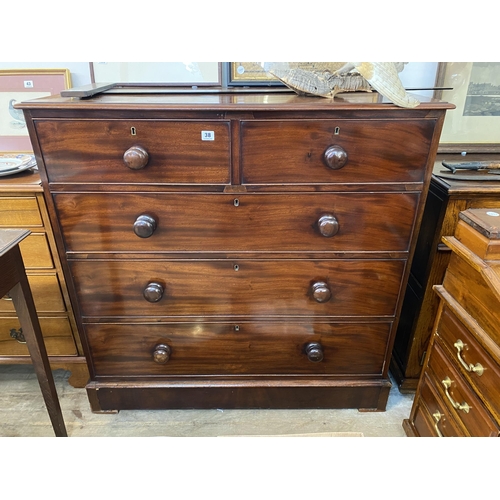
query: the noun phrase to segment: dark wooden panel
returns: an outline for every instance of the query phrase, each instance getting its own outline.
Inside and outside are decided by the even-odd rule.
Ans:
[[[49,182],[96,183],[162,183],[225,184],[229,182],[230,161],[229,130],[229,122],[184,122],[131,120],[107,121],[79,121],[63,120],[59,121],[36,121],[36,129],[41,145]],[[123,154],[132,146],[141,146],[149,153],[149,161],[143,169],[132,170],[123,163]],[[215,141],[202,141],[202,131],[214,131]],[[131,127],[135,127],[136,135],[131,134]]]
[[[129,376],[153,375],[162,376],[185,374],[294,374],[381,375],[383,367],[391,323],[360,323],[354,324],[316,323],[298,323],[240,322],[232,323],[127,324],[85,324],[85,330],[89,343],[96,375]],[[162,344],[168,345],[171,350],[170,358],[166,364],[159,364],[152,359],[155,347]],[[308,360],[305,347],[312,342],[321,344],[324,360],[315,362]]]
[[[234,262],[230,260],[184,261],[70,261],[83,316],[232,316],[236,315],[243,316],[356,316],[361,315],[394,316],[405,261],[398,260],[289,260],[273,261],[241,259]],[[163,297],[158,302],[150,303],[143,298],[143,291],[150,282],[158,282],[164,289]],[[324,281],[330,288],[332,296],[328,302],[318,303],[312,295],[312,284]]]
[[[408,251],[419,196],[415,193],[389,193],[371,194],[367,193],[281,194],[277,193],[263,194],[118,194],[93,193],[89,194],[55,194],[54,197],[67,250],[74,252],[113,252],[128,251],[132,252],[241,251],[281,252],[296,251]],[[138,217],[145,214],[154,218],[157,227],[151,237],[139,238],[134,232],[134,224]],[[338,223],[338,232],[333,236],[325,238],[320,231],[318,220],[325,215],[333,216]]]
[[[274,183],[309,183],[418,182],[423,181],[426,162],[435,124],[435,120],[408,120],[403,123],[391,120],[333,120],[273,121],[266,122],[256,121],[242,123],[242,171],[245,184]],[[339,145],[347,154],[347,164],[339,170],[333,170],[324,165],[323,154],[330,145]]]
[[[385,410],[389,393],[390,385],[386,380],[364,380],[360,379],[347,382],[309,380],[300,382],[285,380],[268,379],[242,382],[233,380],[218,381],[210,380],[195,380],[183,384],[151,382],[147,385],[90,383],[87,388],[93,411],[112,411],[118,409],[187,409],[191,408],[208,409],[236,409],[240,408],[251,409],[291,409],[300,408],[337,409],[354,408],[381,411]]]

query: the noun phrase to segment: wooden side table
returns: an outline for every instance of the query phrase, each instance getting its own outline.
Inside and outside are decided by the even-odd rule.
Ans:
[[[30,234],[30,230],[14,229],[1,229],[0,234],[0,268],[2,272],[0,279],[0,297],[8,293],[11,297],[19,319],[27,345],[55,434],[58,437],[67,437],[67,434],[52,374],[33,299],[26,275],[24,265],[19,247],[19,243]]]

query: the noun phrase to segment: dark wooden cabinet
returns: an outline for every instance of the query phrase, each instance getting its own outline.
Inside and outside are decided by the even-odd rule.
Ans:
[[[455,234],[460,212],[470,208],[479,208],[498,207],[500,203],[500,181],[482,180],[480,175],[475,181],[457,180],[441,177],[440,173],[451,173],[441,165],[443,160],[454,161],[498,161],[498,155],[488,154],[480,154],[469,155],[465,158],[460,155],[447,154],[437,156],[415,251],[408,283],[405,293],[399,325],[397,331],[391,362],[391,371],[402,392],[414,392],[417,386],[439,304],[439,300],[432,287],[442,282],[449,262],[451,251],[441,240],[443,236],[449,236]]]
[[[133,93],[112,91],[89,99],[48,97],[22,104],[46,189],[48,205],[87,354],[91,378],[87,388],[94,412],[135,408],[353,408],[384,411],[389,391],[389,361],[404,288],[446,110],[454,106],[430,100],[411,110],[381,102],[374,94],[352,94],[331,100],[302,97],[291,93]]]

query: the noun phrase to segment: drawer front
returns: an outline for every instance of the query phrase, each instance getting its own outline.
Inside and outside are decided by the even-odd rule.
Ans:
[[[438,334],[444,345],[449,352],[449,357],[454,360],[456,366],[460,368],[460,371],[477,393],[482,395],[485,403],[500,422],[500,401],[498,385],[500,378],[500,368],[494,360],[480,345],[469,331],[458,319],[449,308],[445,304],[438,328]],[[483,368],[482,373],[475,371],[467,371],[463,366],[460,360],[461,358],[467,367],[479,365]]]
[[[42,226],[43,225],[36,197],[0,197],[0,227],[9,227],[20,228]]]
[[[276,183],[282,184],[299,183],[349,183],[422,182],[435,122],[430,120],[408,120],[403,123],[390,120],[302,120],[304,121],[243,122],[241,127],[242,139],[242,175],[245,184]],[[326,149],[332,146],[340,147],[346,153],[347,163],[341,169],[331,169],[325,163],[324,156]]]
[[[464,437],[467,435],[452,418],[445,405],[440,399],[426,373],[420,383],[420,398],[417,402],[417,409],[415,413],[414,422],[418,432],[421,437]]]
[[[57,275],[28,275],[28,279],[35,304],[36,309],[38,313],[47,312],[65,312],[66,308],[63,300]],[[12,302],[7,295],[0,299],[0,312],[11,312],[15,313],[15,309]]]
[[[54,266],[46,234],[44,233],[31,233],[28,237],[23,240],[19,245],[26,269],[52,269]]]
[[[317,251],[408,251],[419,195],[414,193],[358,194],[237,194],[117,194],[95,194],[58,194],[54,195],[67,250],[72,251],[118,252],[122,251],[175,252],[257,251],[262,252]]]
[[[102,121],[98,120],[82,121],[61,120],[59,121],[37,121],[35,125],[37,130],[50,182],[91,183],[140,183],[225,184],[229,182],[230,162],[229,122],[147,121],[142,120],[130,121]],[[129,150],[135,147],[141,147],[147,154],[147,164],[142,168],[137,169],[129,168],[124,162],[124,154],[133,162],[141,156]],[[205,131],[213,132],[214,140],[202,140]]]
[[[351,316],[394,316],[395,309],[405,262],[401,260],[277,260],[239,260],[173,261],[99,261],[95,260],[69,261],[83,316],[257,316]],[[146,290],[151,300],[157,302],[148,302],[143,295]]]
[[[72,333],[71,327],[67,318],[57,317],[40,317],[39,321],[48,355],[56,356],[59,355],[77,355],[77,351]],[[0,355],[9,356],[30,355],[26,344],[15,339],[10,335],[19,335],[20,325],[17,317],[0,317]]]
[[[292,324],[261,322],[257,323],[243,322],[237,324],[233,323],[133,324],[85,324],[85,332],[88,339],[96,374],[102,376],[180,375],[267,374],[288,374],[381,375],[391,323],[351,324],[305,323]],[[306,352],[311,343],[319,343],[323,360],[312,362]],[[168,359],[158,358],[164,365],[155,361],[155,352],[161,353],[170,350]]]
[[[498,427],[492,418],[487,412],[481,402],[458,372],[453,366],[452,362],[447,358],[440,346],[437,340],[432,349],[429,361],[430,375],[434,381],[434,386],[439,389],[440,395],[442,400],[449,403],[449,410],[458,422],[460,420],[470,435],[476,437],[487,437],[496,436],[500,433]]]

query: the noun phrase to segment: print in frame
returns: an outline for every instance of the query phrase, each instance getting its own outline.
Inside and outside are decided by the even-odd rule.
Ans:
[[[71,75],[68,69],[9,69],[0,71],[0,153],[32,153],[32,148],[22,110],[15,109],[14,105],[19,102],[56,94],[71,87]]]
[[[441,136],[439,148],[439,153],[500,153],[500,62],[448,62],[439,64],[436,83],[436,87],[449,87],[453,90],[443,90],[436,93],[436,97],[450,102],[456,105],[456,109],[447,112]]]

